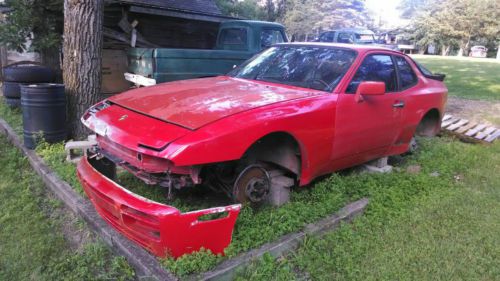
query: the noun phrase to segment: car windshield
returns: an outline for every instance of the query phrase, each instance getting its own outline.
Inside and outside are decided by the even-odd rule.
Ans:
[[[335,88],[351,65],[356,57],[356,53],[354,50],[330,47],[304,46],[276,46],[268,49],[249,60],[228,74],[233,77],[276,83],[330,92]]]

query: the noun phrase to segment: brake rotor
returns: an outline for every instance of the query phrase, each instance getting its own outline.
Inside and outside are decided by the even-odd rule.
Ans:
[[[233,191],[233,198],[237,201],[241,203],[250,202],[254,203],[258,203],[266,199],[269,194],[271,187],[271,182],[270,177],[266,170],[262,166],[258,165],[250,165],[243,170],[238,176],[234,184]]]

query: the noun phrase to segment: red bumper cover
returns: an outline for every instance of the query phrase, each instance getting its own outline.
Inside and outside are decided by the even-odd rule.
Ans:
[[[223,254],[223,250],[230,244],[235,223],[241,207],[239,204],[182,213],[176,208],[152,201],[132,193],[103,175],[90,164],[87,158],[83,157],[77,166],[77,174],[86,193],[98,212],[107,222],[130,239],[136,242],[157,256],[161,257],[170,256],[177,258],[183,255],[203,248],[211,250],[215,254]],[[212,220],[198,220],[205,215],[213,214],[227,212],[227,216]]]

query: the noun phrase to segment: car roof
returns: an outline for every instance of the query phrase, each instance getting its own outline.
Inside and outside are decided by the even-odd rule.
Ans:
[[[295,42],[291,43],[285,43],[275,44],[278,46],[301,46],[334,47],[347,49],[351,49],[356,51],[364,53],[370,51],[377,51],[377,50],[390,52],[395,54],[404,55],[400,52],[395,51],[385,47],[375,45],[363,44],[348,44],[340,43],[320,42]]]

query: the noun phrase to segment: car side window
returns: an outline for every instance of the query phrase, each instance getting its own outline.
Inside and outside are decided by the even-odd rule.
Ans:
[[[402,90],[407,89],[417,84],[418,80],[416,75],[411,66],[407,61],[405,58],[399,56],[395,56],[395,60],[398,68],[398,71],[401,87]]]
[[[335,32],[327,32],[323,34],[322,33],[320,40],[320,42],[334,42],[335,34]]]
[[[395,67],[390,55],[370,55],[365,58],[355,74],[347,88],[346,93],[355,93],[360,83],[364,81],[378,81],[386,83],[386,92],[395,92],[397,89],[397,83]]]

